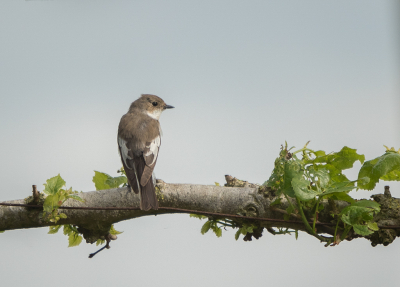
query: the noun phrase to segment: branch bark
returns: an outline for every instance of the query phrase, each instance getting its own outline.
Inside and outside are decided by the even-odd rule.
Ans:
[[[229,187],[186,184],[168,184],[161,181],[157,186],[157,195],[161,207],[177,208],[196,211],[212,213],[247,216],[256,219],[276,219],[276,222],[255,220],[261,229],[265,228],[273,234],[272,226],[307,231],[298,214],[294,213],[289,221],[282,222],[286,213],[285,209],[291,204],[283,197],[279,206],[270,206],[276,197],[262,187],[246,183],[243,187]],[[60,210],[67,215],[67,219],[62,219],[56,224],[71,224],[76,226],[89,244],[108,234],[111,224],[121,221],[149,215],[159,215],[167,213],[180,213],[184,211],[174,210],[152,210],[148,211],[134,210]],[[139,207],[140,200],[138,196],[126,188],[113,189],[87,192],[78,195],[86,201],[82,203],[69,199],[63,206],[76,207]],[[0,206],[0,230],[7,230],[55,225],[42,219],[42,210],[23,207]],[[400,200],[392,197],[386,193],[371,196],[381,204],[382,211],[376,216],[376,222],[380,225],[400,225]],[[323,200],[320,204],[324,205],[323,211],[319,213],[318,221],[328,225],[316,224],[317,232],[333,235],[335,228],[333,224],[332,214],[338,214],[348,203],[343,201]],[[393,241],[400,233],[398,229],[382,229],[365,238],[371,241],[372,245],[382,244],[387,245]],[[349,233],[346,240],[362,237],[353,233]],[[7,202],[11,203],[24,204],[25,200],[21,199]],[[231,218],[240,224],[249,221],[245,219]],[[211,218],[218,219],[220,216],[213,214]],[[289,199],[295,207],[297,201]],[[307,218],[312,221],[311,214],[306,214]]]

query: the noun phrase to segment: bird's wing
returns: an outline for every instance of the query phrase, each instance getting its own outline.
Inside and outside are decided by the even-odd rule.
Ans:
[[[127,147],[127,141],[120,137],[118,137],[118,142],[120,155],[125,168],[132,169],[134,168],[131,162],[129,161],[133,159],[131,150]]]
[[[157,160],[159,150],[161,143],[161,139],[160,135],[156,136],[151,142],[146,142],[144,151],[143,152],[143,157],[145,161],[145,165],[140,181],[140,185],[145,186],[151,177]]]
[[[126,174],[131,187],[135,193],[139,193],[140,191],[139,177],[138,170],[138,164],[135,162],[139,159],[133,155],[132,150],[127,147],[127,141],[120,137],[118,137],[118,141],[119,151],[124,168]]]

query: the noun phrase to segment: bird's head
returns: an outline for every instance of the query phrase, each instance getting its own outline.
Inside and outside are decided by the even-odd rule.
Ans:
[[[133,102],[130,108],[130,110],[134,108],[138,108],[139,109],[151,117],[157,120],[158,120],[161,114],[165,109],[170,109],[175,107],[168,105],[159,97],[155,95],[147,94],[142,94],[140,98]]]

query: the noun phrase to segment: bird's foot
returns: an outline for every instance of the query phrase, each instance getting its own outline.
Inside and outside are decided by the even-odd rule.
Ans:
[[[128,192],[132,192],[132,188],[128,183],[126,187],[128,188]]]

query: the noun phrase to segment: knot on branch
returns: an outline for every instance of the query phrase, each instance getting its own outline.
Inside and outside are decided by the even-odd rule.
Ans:
[[[248,202],[243,208],[241,213],[243,214],[241,215],[252,217],[258,217],[260,213],[259,211],[259,207],[253,202]]]
[[[231,176],[232,175],[225,175],[226,182],[228,182],[224,185],[227,187],[243,187],[258,188],[259,186],[258,184],[254,184],[247,182],[249,181],[240,180],[236,178]]]
[[[45,200],[45,196],[44,193],[40,193],[37,189],[36,185],[32,185],[32,195],[24,199],[25,204],[30,205],[39,205],[43,206]],[[29,210],[38,210],[37,208],[33,208],[25,207]]]
[[[263,185],[254,184],[247,181],[237,179],[237,178],[230,175],[225,175],[226,182],[228,182],[223,186],[230,187],[245,187],[256,188],[258,189],[258,193],[263,195],[264,197],[268,198],[275,197],[275,191],[270,187]]]
[[[274,191],[271,187],[264,185],[262,185],[258,187],[258,193],[262,194],[265,198],[274,198],[276,197],[275,190]]]
[[[397,199],[392,197],[385,194],[377,194],[370,197],[380,204],[381,211],[376,215],[375,219],[378,224],[382,224],[378,221],[385,221],[392,220],[391,224],[396,225],[400,225],[400,222],[398,222],[400,217],[400,201]]]
[[[258,227],[252,230],[254,231],[251,233],[248,232],[244,237],[243,240],[246,241],[252,241],[252,237],[253,237],[258,240],[261,236],[262,238],[262,233],[264,228],[262,227]]]
[[[379,225],[383,226],[394,225],[400,225],[400,200],[392,197],[388,186],[385,186],[385,190],[384,194],[377,194],[370,197],[380,204],[381,211],[374,217],[375,222]],[[371,245],[375,246],[379,244],[386,246],[394,241],[396,237],[400,236],[400,229],[381,229],[370,236]]]
[[[105,240],[109,237],[109,231],[111,227],[111,224],[106,227],[97,229],[87,229],[83,227],[79,227],[77,228],[78,232],[82,234],[83,237],[86,241],[86,243],[90,243],[91,244],[95,243],[98,239]]]
[[[370,238],[371,244],[374,247],[378,245],[378,244],[382,244],[385,246],[386,246],[393,242],[398,235],[395,230],[391,229],[380,229],[380,230],[373,233]]]

